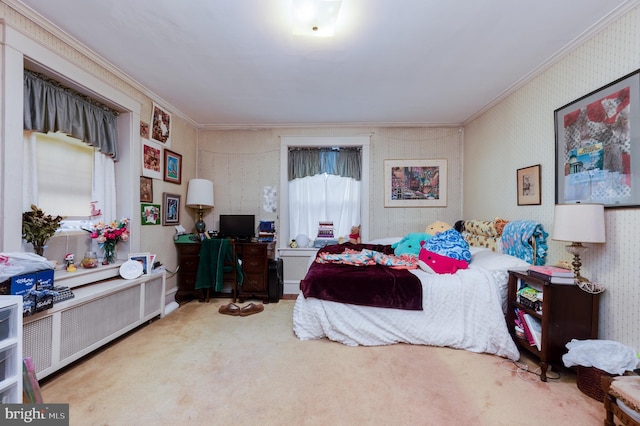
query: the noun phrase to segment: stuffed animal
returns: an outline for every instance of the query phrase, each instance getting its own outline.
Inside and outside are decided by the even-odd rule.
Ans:
[[[353,244],[359,244],[361,243],[360,230],[360,225],[356,225],[358,226],[353,226],[351,227],[351,231],[349,235],[349,242]]]
[[[424,233],[409,233],[399,241],[395,243],[391,246],[394,250],[394,254],[397,256],[404,254],[410,254],[416,256],[419,254],[421,247],[421,243],[431,238],[432,236],[428,234]]]
[[[444,222],[440,221],[436,221],[429,225],[425,228],[425,233],[426,233],[432,236],[436,235],[437,233],[446,231],[453,228],[452,227],[452,226]]]
[[[423,243],[418,258],[418,266],[423,270],[427,272],[442,274],[453,274],[458,270],[467,268],[471,260],[469,245],[459,232],[454,229],[450,229],[443,232],[438,233]]]

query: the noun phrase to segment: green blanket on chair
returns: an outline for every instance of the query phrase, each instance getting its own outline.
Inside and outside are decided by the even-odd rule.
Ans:
[[[225,270],[225,262],[229,262],[233,263],[233,249],[229,239],[205,239],[202,243],[199,255],[199,262],[195,289],[199,289],[212,288],[219,292],[223,290],[223,274],[231,270]],[[236,272],[238,284],[241,285],[243,281],[243,276],[240,263],[236,261]]]

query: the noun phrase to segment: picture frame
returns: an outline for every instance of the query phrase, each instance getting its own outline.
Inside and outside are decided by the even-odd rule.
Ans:
[[[149,124],[142,121],[140,121],[140,136],[145,139],[149,139]]]
[[[398,160],[392,159],[384,161],[384,207],[447,207],[447,159],[416,159]]]
[[[172,183],[181,184],[182,160],[182,155],[164,148],[164,169],[163,180]]]
[[[171,141],[171,114],[154,102],[152,108],[150,139],[168,147]]]
[[[144,176],[140,176],[140,202],[144,202],[153,203],[153,179]]]
[[[138,261],[142,264],[143,268],[143,275],[147,275],[151,274],[152,267],[151,256],[149,252],[145,252],[141,253],[129,253],[128,260]]]
[[[605,208],[628,207],[640,207],[640,175],[631,172],[640,169],[640,70],[637,70],[553,111],[554,112],[556,152],[555,167],[555,204],[592,203],[604,204]]]
[[[519,206],[526,205],[541,205],[541,166],[540,164],[523,168],[517,169],[517,203]]]
[[[141,203],[141,225],[158,225],[161,223],[160,204]]]
[[[162,224],[163,226],[174,225],[179,224],[180,220],[180,208],[181,196],[176,194],[172,194],[164,192],[163,195],[163,204]]]
[[[149,177],[155,179],[162,179],[162,148],[150,142],[143,141],[141,145],[142,149],[142,176]]]

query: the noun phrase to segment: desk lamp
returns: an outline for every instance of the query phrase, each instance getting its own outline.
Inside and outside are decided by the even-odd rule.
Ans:
[[[198,220],[195,224],[195,228],[198,234],[203,234],[206,228],[206,224],[203,220],[203,209],[214,208],[214,199],[213,182],[206,179],[191,179],[189,182],[187,195],[186,206],[188,207],[197,209],[198,213]]]
[[[569,204],[555,205],[554,212],[554,219],[552,235],[552,240],[567,241],[572,244],[565,246],[566,251],[575,256],[572,263],[575,279],[579,281],[589,281],[580,275],[580,269],[582,265],[580,258],[589,248],[581,243],[605,243],[605,235],[604,204],[586,204],[578,203],[576,204]]]

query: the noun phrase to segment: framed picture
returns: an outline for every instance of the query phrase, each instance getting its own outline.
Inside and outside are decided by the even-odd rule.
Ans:
[[[151,140],[158,142],[166,146],[170,146],[171,136],[171,114],[153,102],[151,122]]]
[[[179,219],[180,205],[181,196],[164,192],[163,195],[163,204],[162,225],[174,225],[179,223]]]
[[[143,267],[143,274],[147,275],[151,273],[152,265],[150,253],[147,252],[143,253],[130,253],[127,259],[137,261],[141,263]]]
[[[141,225],[158,225],[161,223],[160,210],[160,204],[155,204],[141,203]]]
[[[555,200],[556,204],[587,203],[600,203],[608,207],[640,206],[640,176],[637,172],[640,168],[640,74],[640,70],[635,71],[554,111],[556,140],[556,189]]]
[[[153,180],[148,177],[140,176],[140,202],[146,202],[150,203],[153,202]]]
[[[181,184],[181,172],[182,156],[179,154],[164,148],[164,175],[163,177],[164,181]]]
[[[528,166],[530,167],[522,168],[517,170],[517,205],[541,205],[541,173],[540,175],[541,165]]]
[[[384,160],[384,207],[447,207],[447,159],[419,159],[417,160]]]
[[[142,138],[149,139],[149,124],[144,122],[140,121],[140,135]]]
[[[143,141],[142,144],[142,176],[158,179],[162,179],[162,163],[161,148],[152,143]]]

